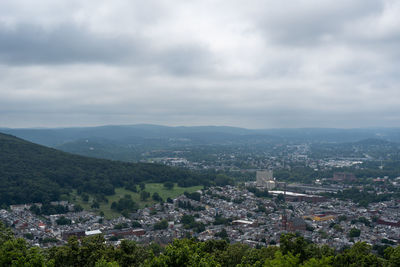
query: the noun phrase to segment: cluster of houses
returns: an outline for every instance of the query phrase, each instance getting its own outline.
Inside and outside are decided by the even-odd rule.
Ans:
[[[367,208],[361,207],[353,202],[304,194],[276,191],[272,191],[266,196],[259,197],[249,188],[242,186],[227,186],[223,187],[213,187],[197,192],[196,198],[190,194],[182,195],[166,203],[160,203],[139,210],[127,218],[121,216],[110,221],[92,212],[83,211],[77,212],[71,211],[64,214],[44,215],[39,216],[32,213],[29,204],[12,206],[7,210],[0,210],[0,219],[10,226],[18,237],[23,237],[33,245],[44,247],[64,244],[72,236],[81,237],[102,234],[109,243],[116,245],[123,239],[133,240],[140,243],[156,242],[164,245],[176,238],[195,237],[200,240],[221,239],[248,244],[254,246],[262,246],[279,243],[280,234],[288,232],[298,232],[314,242],[340,248],[358,241],[365,241],[371,244],[379,244],[386,243],[397,244],[400,239],[400,218],[398,201],[389,201],[371,204]],[[67,205],[73,211],[73,204],[67,202],[59,204]],[[352,229],[357,229],[358,235],[351,234]],[[60,223],[61,216],[67,223]]]

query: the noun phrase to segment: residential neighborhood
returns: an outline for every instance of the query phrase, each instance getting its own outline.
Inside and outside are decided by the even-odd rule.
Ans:
[[[12,228],[16,236],[25,238],[30,244],[42,247],[48,247],[65,244],[71,236],[81,237],[102,234],[110,244],[118,245],[122,238],[145,244],[153,242],[166,245],[175,238],[193,237],[199,240],[224,239],[234,243],[243,243],[254,247],[278,244],[280,235],[286,232],[296,232],[316,243],[329,245],[338,249],[349,246],[358,241],[364,241],[372,245],[389,244],[397,244],[400,239],[400,226],[399,201],[387,201],[369,204],[366,208],[350,201],[340,200],[333,197],[324,197],[316,198],[306,194],[300,198],[291,196],[296,193],[276,190],[269,192],[250,183],[246,185],[216,187],[212,187],[192,193],[186,193],[174,199],[137,210],[128,217],[120,217],[109,220],[95,213],[86,211],[74,212],[74,205],[65,201],[52,204],[63,205],[70,211],[61,214],[45,215],[35,215],[31,210],[32,205],[41,205],[41,203],[20,205],[12,205],[9,210],[0,210],[0,219]]]

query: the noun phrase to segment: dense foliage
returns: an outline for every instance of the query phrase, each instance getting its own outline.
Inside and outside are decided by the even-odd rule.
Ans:
[[[353,188],[346,189],[338,192],[336,194],[330,193],[325,194],[325,195],[339,198],[340,199],[347,200],[351,200],[357,203],[362,206],[368,206],[368,204],[372,203],[376,203],[390,200],[391,199],[393,194],[386,193],[378,194],[372,191],[362,190],[353,187]]]
[[[111,205],[111,209],[115,210],[119,212],[125,211],[132,212],[136,210],[137,208],[137,204],[132,200],[131,195],[127,194],[122,198],[117,201],[119,202],[113,202]]]
[[[318,246],[294,234],[286,234],[281,237],[281,247],[273,246],[254,248],[239,243],[230,244],[223,240],[211,240],[204,242],[199,242],[192,239],[185,239],[177,240],[164,248],[154,244],[141,246],[132,241],[123,240],[118,247],[107,245],[104,238],[100,235],[89,237],[79,241],[75,238],[71,238],[66,245],[49,249],[32,248],[22,239],[15,239],[9,230],[0,223],[0,266],[175,266],[179,267],[184,266],[281,266],[289,267],[294,266],[326,266],[400,266],[400,247],[387,247],[381,257],[371,253],[371,247],[365,243],[357,243],[341,252],[337,252],[326,246]]]
[[[5,205],[34,202],[46,202],[60,199],[61,194],[68,194],[73,189],[77,189],[79,193],[111,195],[116,187],[124,187],[129,188],[142,182],[174,182],[181,186],[206,185],[215,183],[216,174],[211,173],[207,174],[194,172],[188,170],[169,167],[163,165],[139,163],[128,163],[99,159],[90,158],[74,155],[31,143],[12,136],[0,133],[0,205]]]

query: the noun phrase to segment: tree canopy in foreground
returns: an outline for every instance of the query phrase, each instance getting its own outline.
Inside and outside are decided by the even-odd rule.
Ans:
[[[155,244],[143,246],[131,241],[123,240],[118,247],[107,245],[103,236],[99,235],[86,238],[79,241],[75,238],[71,238],[66,245],[47,249],[42,249],[35,247],[29,247],[26,241],[14,238],[9,229],[0,224],[0,266],[131,266],[238,266],[242,267],[249,266],[281,266],[287,267],[294,266],[305,267],[320,266],[324,267],[333,266],[400,266],[400,247],[388,247],[381,258],[371,252],[371,248],[368,244],[359,242],[349,248],[339,252],[327,246],[319,246],[308,241],[302,237],[294,234],[286,234],[281,236],[281,247],[273,246],[254,248],[239,243],[230,244],[223,240],[211,240],[204,242],[197,241],[193,239],[184,239],[176,240],[164,248]]]

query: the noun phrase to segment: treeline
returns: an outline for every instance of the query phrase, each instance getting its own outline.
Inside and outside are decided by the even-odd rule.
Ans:
[[[125,240],[117,247],[106,244],[104,239],[101,235],[85,238],[79,242],[76,238],[71,238],[66,245],[47,249],[41,249],[37,247],[31,247],[22,239],[15,239],[9,230],[0,225],[0,266],[7,266],[136,266],[175,266],[179,267],[190,266],[242,266],[280,266],[284,267],[299,266],[307,267],[316,266],[328,267],[333,266],[400,266],[400,247],[387,247],[381,256],[372,253],[371,246],[365,243],[356,243],[351,247],[338,252],[327,246],[319,246],[307,241],[303,237],[292,234],[281,235],[280,247],[276,246],[253,248],[240,243],[230,244],[223,240],[211,240],[204,242],[200,242],[193,239],[186,239],[176,240],[171,244],[165,247],[154,244],[143,246],[139,245],[132,241]],[[192,223],[188,220],[188,225]]]
[[[195,172],[185,169],[174,168],[162,165],[141,163],[129,163],[84,157],[70,154],[28,142],[9,135],[0,134],[0,206],[5,205],[34,202],[46,202],[58,200],[62,194],[67,194],[76,188],[79,193],[85,192],[91,194],[112,195],[116,187],[124,187],[129,188],[144,182],[173,182],[184,187],[199,185],[207,185],[226,182],[214,172],[205,173]]]
[[[388,176],[390,178],[395,178],[399,176],[400,172],[400,161],[367,161],[359,165],[349,167],[337,168],[333,168],[329,170],[317,170],[317,171],[312,168],[305,166],[292,166],[291,170],[285,169],[280,169],[274,170],[274,175],[277,179],[281,181],[298,182],[307,183],[311,183],[315,181],[315,179],[328,178],[332,178],[335,172],[346,172],[353,173],[358,179],[354,182],[349,182],[347,183],[363,184],[367,183],[367,178],[372,178]],[[383,164],[383,169],[380,168],[381,164]]]
[[[311,183],[315,181],[315,179],[326,177],[333,177],[331,176],[323,176],[326,175],[330,175],[330,173],[323,173],[319,171],[315,171],[315,170],[309,167],[303,166],[295,166],[297,167],[292,167],[291,170],[285,169],[280,169],[274,170],[274,175],[277,180],[281,181],[296,182],[307,183]]]
[[[357,203],[361,206],[367,207],[370,203],[377,203],[391,200],[393,197],[398,198],[399,194],[383,193],[379,194],[373,191],[373,189],[369,190],[368,189],[360,190],[358,188],[352,187],[353,188],[345,189],[336,193],[324,193],[324,195],[330,197],[334,197],[343,200],[351,200],[356,203]]]

